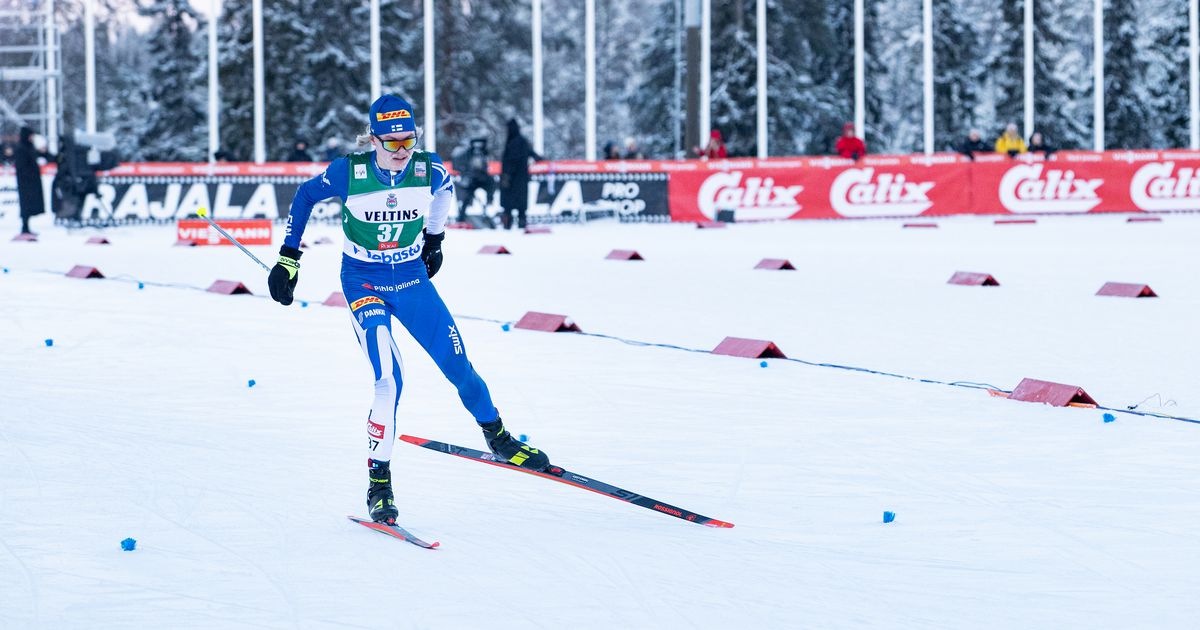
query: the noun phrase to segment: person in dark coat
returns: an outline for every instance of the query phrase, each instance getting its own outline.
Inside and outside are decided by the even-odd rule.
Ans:
[[[1044,135],[1040,132],[1035,132],[1029,137],[1028,152],[1032,153],[1041,151],[1046,159],[1050,159],[1057,149],[1045,139]]]
[[[958,152],[964,155],[973,161],[976,154],[983,153],[994,153],[992,145],[983,140],[979,129],[971,129],[967,138],[958,146]]]
[[[33,234],[29,226],[29,218],[45,213],[45,206],[43,188],[38,157],[49,158],[47,154],[36,149],[32,140],[34,132],[31,128],[21,127],[19,135],[19,141],[14,154],[14,163],[19,200],[22,234]]]
[[[519,125],[515,119],[510,119],[507,123],[507,137],[501,160],[500,202],[503,208],[502,221],[505,229],[511,229],[513,222],[513,212],[517,212],[517,225],[523,229],[526,225],[526,215],[528,203],[529,160],[543,160],[542,156],[535,152],[527,139],[521,134]]]
[[[295,142],[294,146],[287,159],[288,162],[311,162],[314,160],[308,150],[308,143],[304,140],[299,139]]]

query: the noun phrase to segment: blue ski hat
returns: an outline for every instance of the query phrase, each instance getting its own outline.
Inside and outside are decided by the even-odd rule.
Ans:
[[[383,94],[371,106],[369,112],[369,121],[371,133],[378,135],[401,132],[415,132],[415,123],[412,107],[407,101],[393,94]]]

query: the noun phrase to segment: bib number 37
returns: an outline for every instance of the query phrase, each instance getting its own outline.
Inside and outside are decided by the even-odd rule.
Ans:
[[[385,223],[383,224],[379,224],[378,228],[380,233],[376,236],[380,243],[397,241],[403,229],[403,224],[395,224]]]

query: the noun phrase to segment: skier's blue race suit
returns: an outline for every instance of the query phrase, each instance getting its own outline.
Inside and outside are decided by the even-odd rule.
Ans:
[[[354,330],[375,374],[375,399],[368,419],[369,459],[389,462],[396,434],[396,410],[403,383],[401,358],[391,335],[391,317],[395,317],[421,345],[456,388],[465,407],[481,425],[499,417],[487,387],[466,356],[465,345],[454,320],[430,280],[421,257],[424,230],[436,235],[443,231],[449,210],[454,206],[454,185],[437,154],[415,151],[402,173],[380,169],[372,152],[354,154],[334,160],[323,173],[301,184],[290,207],[284,245],[298,249],[305,226],[315,203],[337,196],[342,202],[342,225],[345,235],[341,273],[342,290],[349,306]]]

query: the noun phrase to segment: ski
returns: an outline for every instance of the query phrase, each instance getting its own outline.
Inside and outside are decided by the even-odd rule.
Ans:
[[[370,529],[384,534],[413,544],[426,549],[435,549],[441,546],[439,542],[429,543],[420,539],[413,535],[403,528],[397,525],[390,525],[369,520],[353,516],[348,516],[348,519]]]
[[[406,435],[401,435],[398,439],[427,449],[468,459],[549,479],[590,491],[691,522],[715,528],[732,528],[733,524],[708,517],[662,502],[635,493],[552,465],[544,471],[532,471],[505,462],[490,453],[433,440]]]

